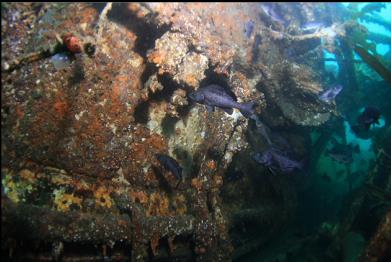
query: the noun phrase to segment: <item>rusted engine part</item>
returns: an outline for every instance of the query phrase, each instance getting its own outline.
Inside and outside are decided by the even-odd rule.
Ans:
[[[3,169],[3,185],[6,195],[14,202],[22,202],[21,207],[12,205],[3,217],[13,224],[8,228],[19,228],[15,225],[20,223],[23,228],[26,224],[26,228],[34,233],[28,236],[38,241],[57,241],[79,243],[79,242],[98,243],[104,245],[108,242],[113,243],[126,239],[133,239],[131,251],[133,261],[143,261],[149,257],[164,256],[159,252],[160,239],[166,237],[170,251],[165,253],[175,257],[174,246],[181,246],[190,251],[184,253],[190,256],[185,259],[190,259],[193,255],[191,246],[175,242],[175,236],[195,235],[195,253],[201,256],[216,257],[226,260],[229,255],[230,245],[225,232],[225,220],[220,208],[219,188],[222,184],[221,176],[212,174],[217,171],[215,161],[206,161],[204,157],[202,167],[198,177],[192,180],[193,190],[183,195],[172,196],[173,200],[169,200],[165,194],[156,190],[141,191],[130,185],[123,177],[123,173],[119,171],[119,177],[99,185],[90,177],[79,178],[71,177],[64,171],[51,168],[43,168],[44,173],[34,172],[24,169],[19,172]],[[6,231],[4,239],[13,238],[24,241],[26,236]],[[187,204],[183,202],[185,198],[194,200],[193,206],[186,208]],[[190,216],[182,215],[187,209],[196,215],[196,220]],[[24,207],[30,205],[29,214],[22,214]],[[104,216],[94,219],[94,214],[103,211]],[[48,234],[40,233],[44,224]],[[109,226],[118,226],[118,230],[114,230]],[[54,207],[57,211],[52,210],[45,205]],[[119,215],[123,211],[130,216]],[[40,220],[40,217],[48,217],[48,220]],[[27,226],[23,217],[28,217]],[[31,162],[27,166],[35,168]],[[184,248],[178,256],[183,256]],[[66,221],[75,220],[69,225]],[[120,229],[122,234],[115,234]],[[103,226],[94,226],[98,223]],[[91,229],[94,233],[88,234]],[[171,202],[176,202],[175,206]]]
[[[384,217],[378,228],[376,232],[371,239],[363,255],[359,259],[358,261],[363,262],[367,262],[387,261],[391,259],[391,212],[388,212]]]
[[[269,73],[276,80],[275,84],[266,81],[262,84],[273,90],[275,95],[269,95],[266,99],[271,99],[273,103],[277,103],[284,116],[296,124],[303,125],[320,125],[328,119],[332,106],[320,104],[315,97],[323,89],[318,82],[314,81],[315,75],[310,69],[298,64],[289,67],[289,62],[282,66],[277,61],[282,62],[283,58],[279,55],[279,51],[270,33],[266,29],[266,34],[262,36],[262,40],[259,47],[255,47],[247,42],[257,41],[254,39],[247,40],[243,34],[233,34],[228,32],[241,32],[241,23],[225,24],[232,19],[224,19],[224,23],[219,24],[221,17],[230,17],[234,14],[246,21],[254,15],[254,21],[258,19],[255,11],[257,7],[251,8],[251,4],[245,5],[235,4],[226,6],[218,17],[209,11],[225,6],[223,5],[207,9],[208,5],[178,4],[168,5],[154,4],[148,6],[158,14],[156,18],[158,23],[165,24],[171,23],[173,32],[168,32],[156,41],[155,49],[148,54],[148,59],[159,67],[159,71],[168,73],[180,83],[185,83],[193,88],[197,88],[197,84],[204,78],[202,73],[208,67],[188,70],[193,75],[183,74],[178,71],[177,65],[186,62],[191,56],[189,50],[195,50],[195,54],[204,55],[210,62],[216,72],[229,77],[229,85],[233,85],[232,77],[237,73],[245,73],[244,80],[249,83],[249,93],[244,95],[238,90],[233,90],[239,99],[260,99],[255,86],[262,78],[247,79],[247,71],[252,71],[257,75],[268,74],[257,70],[246,70],[242,72],[236,72],[240,67],[234,66],[252,60],[253,52],[259,49],[268,49],[268,52],[263,52],[257,62],[261,61],[266,65],[273,68]],[[265,31],[265,26],[262,21],[257,21],[254,31]],[[234,42],[239,48],[235,49],[228,44]],[[207,26],[195,26],[204,20]],[[290,77],[290,82],[286,78],[287,72]],[[221,51],[227,48],[223,55]],[[174,54],[171,50],[177,50]],[[256,64],[255,68],[261,66]],[[200,65],[204,63],[194,63]],[[188,68],[184,64],[183,68]]]
[[[24,254],[17,253],[17,249],[24,249],[28,252],[33,252],[34,248],[29,249],[28,245],[34,246],[34,243],[42,246],[60,241],[66,248],[60,255],[64,261],[77,257],[70,251],[72,243],[77,244],[87,243],[91,246],[103,247],[107,245],[107,249],[110,249],[111,259],[118,257],[129,259],[129,253],[133,254],[137,252],[132,251],[131,245],[135,240],[132,233],[134,229],[130,217],[126,214],[102,213],[85,213],[72,211],[66,214],[43,207],[23,204],[16,205],[7,199],[2,199],[2,224],[4,227],[2,234],[3,240],[9,243],[2,247],[4,253],[4,248],[8,248],[9,254],[19,259],[34,258],[44,262],[44,257],[36,256],[32,254]],[[172,245],[176,231],[185,236],[193,231],[194,218],[187,216],[174,218],[160,217],[144,218],[142,227],[153,229],[161,233],[165,232],[170,236]],[[183,258],[184,252],[183,248],[174,249],[169,252],[159,252],[159,257],[163,258],[164,256],[174,258],[178,256]],[[102,251],[101,256],[96,259],[101,259],[108,256],[107,251]],[[18,240],[19,247],[15,246],[12,239]],[[24,248],[19,245],[22,241],[25,242]],[[89,256],[80,256],[80,259],[87,259]],[[51,251],[54,255],[55,251],[53,246],[53,250],[45,250],[46,252]],[[191,253],[186,253],[191,258]],[[175,242],[175,245],[180,244]]]
[[[229,248],[229,242],[224,234],[224,217],[220,211],[219,188],[222,183],[221,177],[217,176],[213,178],[211,171],[217,171],[214,162],[206,162],[205,166],[201,169],[200,178],[192,181],[198,193],[193,191],[191,199],[195,199],[194,210],[197,220],[188,215],[163,215],[167,210],[167,199],[156,199],[162,202],[152,203],[146,211],[144,207],[149,196],[142,191],[128,192],[124,185],[116,187],[116,191],[110,194],[106,189],[93,193],[96,198],[83,197],[79,194],[92,190],[93,186],[82,180],[74,181],[63,172],[46,177],[39,175],[40,179],[35,180],[33,173],[24,169],[19,174],[21,180],[15,183],[6,175],[3,181],[6,193],[11,197],[12,201],[22,201],[19,205],[13,204],[7,195],[3,200],[3,225],[10,229],[3,232],[3,240],[32,241],[49,243],[56,241],[67,243],[84,243],[113,246],[117,243],[124,242],[131,254],[133,261],[143,261],[149,257],[162,258],[165,254],[171,258],[191,259],[193,255],[192,246],[186,245],[175,240],[176,236],[186,237],[194,234],[196,242],[195,252],[201,256],[212,257],[215,253],[218,257],[227,259],[230,253],[220,254],[223,244]],[[74,187],[72,194],[60,193],[61,198],[54,197],[54,205],[57,210],[40,205],[36,206],[30,202],[43,201],[37,195],[50,191],[40,186],[52,178],[51,187],[65,186],[65,188]],[[167,238],[169,251],[159,248],[162,238]],[[158,193],[152,193],[149,198],[155,200]],[[152,217],[151,212],[163,213]],[[224,243],[215,242],[220,238],[224,239]],[[13,252],[14,246],[5,245]],[[182,246],[176,254],[176,246]],[[108,180],[105,185],[110,188]],[[34,259],[45,259],[39,256]],[[27,185],[25,180],[32,182]],[[94,201],[97,206],[93,209]],[[27,248],[28,253],[33,250]],[[10,171],[4,170],[4,174]],[[214,181],[211,185],[208,181]],[[69,260],[73,254],[69,254]],[[52,205],[49,200],[48,206]],[[126,256],[126,252],[121,255]],[[53,190],[57,192],[62,190]]]
[[[79,57],[67,68],[58,72],[48,60],[43,60],[39,62],[26,65],[16,74],[5,75],[1,80],[8,83],[2,91],[2,103],[4,127],[3,131],[9,135],[3,141],[5,155],[11,156],[10,151],[16,150],[21,163],[26,158],[45,162],[50,165],[64,168],[72,172],[78,169],[83,174],[112,172],[119,169],[114,167],[124,155],[120,156],[122,152],[129,155],[124,145],[133,141],[129,136],[124,137],[124,132],[129,132],[129,125],[133,120],[133,112],[138,103],[143,101],[138,91],[140,83],[138,79],[144,70],[141,57],[132,51],[134,44],[134,36],[122,28],[112,25],[111,34],[106,36],[100,44],[113,46],[113,49],[98,48],[97,56],[92,59]],[[41,27],[51,32],[63,32],[66,25],[75,24],[74,30],[81,34],[93,34],[94,29],[92,25],[98,14],[91,7],[80,4],[71,4],[59,11],[53,10],[42,18],[42,23],[35,27],[31,38],[20,36],[31,40],[24,42],[21,49],[28,50],[30,45],[43,46],[48,42],[56,40],[38,33]],[[11,36],[7,36],[4,42],[6,50],[14,51],[12,45]],[[93,159],[100,153],[99,159],[104,163],[98,167]],[[75,20],[75,16],[68,13],[82,15],[81,24],[79,19]],[[28,140],[20,139],[29,131],[29,136]],[[64,160],[65,166],[58,164]],[[118,146],[122,147],[125,151],[119,150]],[[62,154],[66,158],[57,157]],[[102,168],[101,172],[94,169]],[[18,128],[12,131],[12,126]],[[95,171],[88,169],[92,167]],[[117,41],[120,36],[121,41]]]
[[[145,186],[155,188],[157,183],[149,164],[154,163],[153,154],[157,152],[175,152],[176,145],[182,145],[185,140],[189,146],[186,151],[191,152],[191,159],[197,159],[197,155],[208,155],[206,151],[198,151],[197,146],[213,149],[225,157],[219,163],[219,169],[224,170],[234,154],[245,147],[243,135],[246,125],[237,123],[223,113],[217,112],[211,116],[203,114],[196,107],[193,113],[199,117],[198,122],[209,122],[213,127],[194,129],[196,135],[210,137],[205,143],[190,148],[192,140],[186,136],[176,136],[167,144],[166,138],[151,132],[139,124],[134,124],[133,114],[137,106],[147,99],[138,91],[142,85],[138,80],[143,72],[143,52],[134,52],[135,34],[114,23],[108,21],[103,24],[102,39],[99,43],[97,55],[94,61],[86,60],[84,66],[75,68],[75,72],[84,70],[85,80],[80,81],[77,89],[73,81],[71,86],[62,86],[55,80],[62,76],[74,80],[68,71],[41,82],[44,89],[42,93],[55,96],[58,100],[54,102],[47,98],[47,104],[38,104],[31,110],[28,106],[36,104],[33,99],[29,105],[21,104],[12,100],[10,111],[19,121],[8,123],[7,127],[14,127],[23,134],[32,130],[30,137],[21,141],[15,138],[17,145],[27,146],[27,155],[55,166],[59,163],[66,170],[88,174],[95,174],[101,178],[118,178],[116,174],[118,170],[122,170],[125,181],[143,189]],[[206,257],[223,246],[214,256],[228,256],[230,252],[225,231],[224,221],[217,192],[211,193],[211,183],[221,183],[219,176],[205,175],[200,174],[191,183],[199,192],[195,197],[197,220],[197,242],[198,246],[196,252]],[[233,75],[228,71],[232,55],[229,45],[212,43],[217,37],[205,38],[197,38],[200,44],[195,45],[196,50],[201,48],[210,60],[217,65],[214,70],[222,74]],[[85,12],[91,15],[81,16],[83,21],[72,21],[71,24],[78,24],[75,29],[87,34],[95,32],[96,27],[90,26],[97,18],[97,13],[86,7]],[[64,120],[61,125],[43,126],[41,121],[49,118],[43,114],[37,119],[36,113],[53,106],[53,110],[48,110],[55,121],[59,117]],[[22,150],[15,152],[12,147],[5,150],[9,160],[15,155],[19,157]],[[249,99],[245,89],[241,90],[237,84],[237,96],[241,99]],[[183,23],[183,32],[192,32],[191,36],[196,37],[196,31],[185,27],[198,24]],[[215,166],[207,159],[194,161],[195,165],[203,163],[209,167]],[[78,5],[73,5],[68,12],[79,13]],[[64,141],[58,142],[58,137],[63,137],[61,131],[67,128]],[[24,102],[29,96],[29,92],[17,98]],[[56,92],[50,88],[51,82],[60,87]],[[143,11],[139,8],[136,12],[142,19]],[[79,16],[69,15],[64,11],[64,17],[74,18]],[[215,21],[220,26],[225,21],[220,19]],[[70,103],[75,95],[79,98],[76,102]],[[27,69],[33,71],[38,69],[34,65]],[[140,249],[141,256],[146,249],[145,247]],[[97,165],[95,159],[99,159],[101,165]],[[89,70],[99,68],[96,73]],[[27,81],[37,82],[36,78]],[[193,176],[189,171],[187,178]],[[188,15],[180,17],[194,18]],[[239,76],[235,79],[247,79]],[[59,132],[58,136],[49,136]],[[241,25],[236,30],[242,31]],[[41,133],[46,138],[41,140]],[[210,243],[213,248],[206,248]],[[21,78],[22,83],[28,80]],[[196,29],[204,29],[202,25]],[[184,8],[186,12],[192,9]],[[14,143],[10,140],[8,146]],[[209,12],[213,8],[206,8]],[[75,88],[79,92],[72,92]],[[52,152],[46,153],[48,148]],[[222,122],[221,126],[215,125]],[[31,139],[35,142],[32,146]],[[55,140],[55,145],[50,143]],[[256,86],[253,82],[250,86]],[[184,123],[181,119],[178,123]]]
[[[40,185],[46,180],[42,177],[35,183],[25,185],[32,193],[25,192],[21,189],[24,178],[33,179],[32,173],[24,169],[21,175],[22,180],[13,188],[8,187],[16,185],[6,177],[6,193],[15,191],[21,193],[21,201],[30,203],[15,205],[5,196],[3,208],[3,224],[11,230],[4,231],[3,241],[14,239],[25,242],[26,252],[31,252],[35,249],[28,247],[31,241],[50,243],[54,241],[59,241],[64,243],[70,252],[63,255],[68,259],[73,258],[72,248],[69,244],[86,243],[90,245],[110,245],[111,254],[117,252],[126,258],[129,251],[133,261],[144,261],[149,258],[179,258],[184,261],[194,257],[192,242],[194,234],[196,241],[196,254],[211,256],[215,252],[219,252],[221,245],[217,243],[210,243],[223,236],[222,227],[222,219],[215,194],[206,191],[210,187],[218,192],[218,185],[221,185],[221,180],[216,179],[216,183],[208,184],[204,173],[202,183],[193,182],[199,193],[193,192],[192,199],[198,199],[195,203],[195,214],[201,214],[197,220],[189,215],[164,215],[168,210],[166,199],[156,199],[158,193],[153,193],[149,197],[159,201],[155,203],[147,204],[148,194],[141,191],[130,192],[126,193],[123,186],[116,187],[116,191],[110,194],[99,189],[94,194],[95,198],[83,197],[79,194],[94,187],[84,180],[73,181],[62,172],[56,175],[52,174],[54,181],[67,188],[74,186],[76,182],[79,187],[72,190],[72,194],[64,193],[61,199],[54,198],[56,210],[47,207],[32,205],[31,202],[40,201],[35,188],[36,184]],[[26,259],[32,256],[33,260],[42,259],[46,256],[37,256],[29,255]],[[79,258],[86,259],[91,258],[87,248],[85,255]],[[221,217],[215,218],[214,214],[208,214],[210,208]],[[38,191],[44,194],[49,190],[40,187]],[[5,245],[11,248],[11,254],[15,250],[15,246]],[[150,205],[147,211],[142,205],[146,204]],[[206,169],[210,170],[212,164],[208,163]],[[149,215],[153,212],[161,213],[161,215]],[[13,200],[18,199],[15,195],[10,194]],[[115,244],[119,244],[119,249],[113,248]],[[59,187],[55,183],[51,187]],[[97,206],[93,209],[94,201]],[[110,183],[106,181],[108,188]],[[209,204],[202,202],[207,200]],[[84,209],[78,211],[78,207]],[[27,236],[24,232],[30,232]],[[48,206],[52,205],[49,200]],[[230,245],[227,240],[226,245]],[[168,244],[168,248],[163,247]],[[197,245],[202,245],[198,249]]]
[[[169,150],[163,137],[134,122],[133,114],[137,105],[146,100],[139,91],[141,85],[139,79],[144,69],[142,58],[133,51],[135,35],[112,22],[108,21],[103,23],[102,36],[94,59],[80,59],[66,71],[58,72],[46,61],[26,65],[18,75],[7,76],[8,83],[19,82],[16,86],[9,84],[2,92],[2,99],[6,114],[1,130],[9,135],[2,136],[3,143],[2,152],[4,167],[7,163],[16,177],[20,175],[20,168],[25,160],[36,161],[45,165],[58,166],[68,171],[61,175],[80,173],[96,182],[101,179],[106,183],[112,178],[116,181],[124,184],[134,191],[144,191],[148,189],[149,201],[154,196],[162,194],[152,166],[158,165],[153,155],[158,152],[175,151],[175,144],[181,144],[181,139],[188,139],[186,132],[181,132],[181,136],[174,136],[174,141]],[[224,233],[224,218],[219,207],[218,188],[214,184],[221,184],[219,177],[209,174],[195,180],[193,185],[200,193],[193,196],[198,206],[197,212],[187,207],[189,213],[203,212],[197,220],[197,251],[200,255],[209,256],[214,252],[216,257],[229,257],[229,240],[219,240],[221,236],[227,239]],[[207,151],[213,148],[225,159],[220,162],[222,171],[235,153],[245,146],[244,139],[240,139],[245,128],[244,124],[237,125],[234,120],[219,112],[212,115],[198,114],[197,107],[193,115],[199,123],[205,123],[205,129],[195,128],[190,136],[203,138],[201,131],[205,132],[206,141],[195,144],[188,142],[192,158],[197,159],[196,154],[207,155]],[[80,4],[73,4],[63,9],[61,14],[50,14],[63,23],[49,25],[42,23],[55,31],[60,31],[67,24],[77,24],[75,30],[86,34],[94,32],[95,27],[91,26],[98,16],[93,8]],[[63,190],[55,188],[60,196],[66,197],[65,202],[57,205],[66,212],[70,209],[89,206],[81,200],[79,195],[73,194],[72,185],[65,180]],[[116,213],[111,194],[118,186],[103,189],[92,181],[90,185],[92,189],[92,194],[98,193],[103,198],[97,202],[110,212]],[[33,203],[52,206],[57,198],[41,199],[28,193],[33,187],[29,181],[21,186],[23,192],[21,198],[17,195],[13,195],[13,201],[27,199]],[[134,244],[134,250],[140,250],[140,259],[144,259],[149,239],[140,239],[142,243]],[[207,159],[198,158],[194,165],[208,164],[204,169],[215,169],[216,163]],[[82,18],[81,23],[67,19],[77,17],[67,12],[80,14]],[[37,90],[28,84],[26,90],[20,90],[31,81],[40,86]],[[45,192],[49,197],[55,192],[49,187]],[[29,180],[30,172],[23,171],[23,175]],[[154,239],[154,247],[158,244],[159,234]],[[185,180],[189,181],[193,175],[188,173]],[[158,216],[159,212],[151,210],[153,216]],[[133,215],[133,223],[141,223]],[[34,39],[37,44],[46,39]],[[54,173],[52,178],[58,178],[59,174]],[[96,208],[92,199],[92,211]],[[42,178],[35,177],[39,184]],[[164,208],[166,199],[161,199]],[[40,74],[32,74],[37,69]],[[202,154],[197,148],[203,148]],[[12,186],[14,180],[8,180]],[[17,96],[13,96],[16,88]],[[209,205],[204,201],[212,201]],[[69,79],[65,84],[63,79]],[[173,103],[180,102],[174,99]],[[221,126],[215,124],[221,122]],[[147,229],[140,227],[142,231]]]

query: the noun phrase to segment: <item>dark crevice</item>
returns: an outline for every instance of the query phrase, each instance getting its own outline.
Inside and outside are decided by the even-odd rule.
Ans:
[[[209,66],[207,70],[205,72],[206,77],[201,81],[199,86],[202,87],[204,87],[211,84],[216,84],[228,89],[230,89],[229,85],[228,84],[228,80],[224,75],[218,74],[213,70],[215,69],[210,63]]]
[[[225,75],[219,74],[214,71],[214,67],[210,65],[209,64],[209,68],[205,72],[206,77],[201,81],[199,86],[200,88],[205,87],[212,84],[218,85],[224,88],[228,94],[234,98],[235,100],[237,99],[235,94],[232,92],[231,88],[228,83],[229,83],[229,81]]]
[[[71,87],[80,83],[85,79],[85,73],[84,68],[82,63],[79,59],[73,58],[76,59],[74,67],[72,67],[72,74],[69,79],[68,82],[70,87]]]
[[[78,261],[97,261],[97,259],[104,261],[108,261],[112,258],[116,260],[116,261],[131,258],[131,249],[129,243],[116,241],[114,248],[106,247],[106,257],[103,256],[103,250],[102,245],[98,245],[91,243],[80,243],[62,242],[63,246],[63,252],[58,252],[58,256],[56,257],[53,251],[53,243],[48,241],[24,240],[23,245],[19,242],[14,248],[14,254],[12,259],[2,253],[2,260],[5,261]]]
[[[145,84],[148,80],[153,74],[157,73],[158,69],[155,65],[155,64],[150,63],[146,63],[146,67],[142,74],[140,78],[141,83]]]
[[[137,39],[136,41],[134,50],[145,59],[148,50],[154,47],[155,40],[159,38],[170,29],[170,25],[165,24],[161,26],[157,26],[157,24],[153,23],[153,13],[147,17],[141,18],[137,16],[136,12],[131,11],[128,7],[129,3],[121,3],[119,4],[113,4],[112,8],[108,14],[108,19],[112,21],[122,25],[137,35]]]
[[[106,5],[106,3],[102,3],[104,2],[100,3],[91,3],[91,6],[96,9],[98,13],[101,13],[104,8]]]
[[[154,102],[165,101],[169,102],[172,95],[173,95],[174,91],[178,89],[191,90],[191,87],[185,85],[181,85],[172,79],[170,75],[166,74],[158,75],[158,81],[163,85],[164,89],[155,93],[150,93],[148,101],[143,102],[136,107],[134,116],[137,123],[145,124],[148,122],[149,118],[148,114],[150,102]],[[163,127],[167,135],[171,134],[172,129],[175,124],[179,119],[174,117],[166,116],[167,119],[162,122],[168,125]],[[185,118],[190,110],[191,106],[184,106],[182,107],[178,107],[177,111],[180,118]],[[150,72],[154,72],[154,69],[151,65]],[[145,73],[145,78],[149,74]]]
[[[190,43],[188,46],[188,51],[189,55],[191,53],[203,54],[203,52],[199,50],[197,50],[196,46],[193,45],[195,44]]]
[[[183,175],[185,179],[186,180],[193,175],[193,167],[195,164],[190,153],[183,148],[179,147],[175,147],[173,151],[173,153],[176,157],[176,159],[180,162],[182,167],[183,167]]]
[[[163,120],[162,123],[162,132],[165,137],[169,137],[173,134],[175,133],[175,125],[178,120],[176,117],[171,117],[173,116],[166,115]]]
[[[145,124],[148,122],[148,115],[149,103],[150,102],[146,101],[141,103],[135,108],[134,116],[135,120],[136,123]]]
[[[262,39],[262,38],[260,34],[256,34],[254,42],[252,46],[252,54],[251,63],[254,64],[258,61],[260,50],[259,46],[261,45]]]

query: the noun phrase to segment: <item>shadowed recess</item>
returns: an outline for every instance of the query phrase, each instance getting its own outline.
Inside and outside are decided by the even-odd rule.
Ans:
[[[143,18],[139,18],[134,12],[130,10],[128,3],[121,3],[119,4],[113,4],[112,10],[108,14],[108,19],[125,26],[129,30],[135,33],[138,37],[136,41],[135,47],[135,51],[143,57],[145,58],[148,50],[154,47],[155,40],[161,37],[165,33],[169,30],[170,26],[165,24],[159,27],[155,24],[150,21],[153,19]]]

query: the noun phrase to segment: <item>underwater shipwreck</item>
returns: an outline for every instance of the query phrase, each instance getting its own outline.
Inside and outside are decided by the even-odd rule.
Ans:
[[[383,3],[352,4],[326,3],[2,3],[1,8],[1,256],[4,261],[264,261],[270,262],[313,261],[373,262],[391,261],[391,20],[378,15],[387,5]],[[389,34],[370,31],[362,21],[379,25]],[[385,52],[379,52],[379,45],[386,46]]]

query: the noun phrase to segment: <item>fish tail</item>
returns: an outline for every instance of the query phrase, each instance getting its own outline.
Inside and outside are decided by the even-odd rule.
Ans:
[[[250,118],[254,115],[255,111],[254,107],[256,106],[256,102],[245,102],[240,104],[240,108],[239,109],[240,111],[245,117]]]

